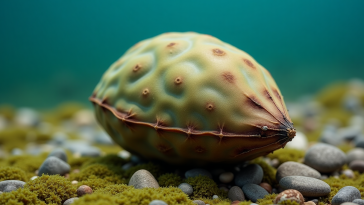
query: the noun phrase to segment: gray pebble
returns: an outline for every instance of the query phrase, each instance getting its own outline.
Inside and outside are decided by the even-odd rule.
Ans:
[[[237,186],[233,186],[233,188],[232,186],[228,193],[228,198],[232,201],[237,201],[235,200],[241,201],[245,201],[245,197],[243,192],[241,188]]]
[[[193,169],[186,171],[185,176],[186,178],[200,176],[198,175],[207,176],[210,178],[212,178],[212,177],[211,173],[204,169],[198,168],[194,169]]]
[[[13,150],[12,148],[11,155],[16,156],[17,156],[23,155],[23,150],[22,150],[19,148],[14,148]]]
[[[161,200],[154,200],[150,202],[149,205],[169,205],[167,203]]]
[[[347,153],[347,164],[350,164],[352,161],[357,160],[364,160],[364,149],[362,148],[355,148],[351,150]]]
[[[195,200],[192,202],[198,205],[206,205],[203,201],[199,200]]]
[[[62,160],[54,156],[50,156],[45,160],[39,169],[38,174],[38,176],[42,176],[42,174],[54,175],[59,174],[59,175],[63,175],[70,172],[70,165],[65,162]]]
[[[343,171],[342,170],[342,175],[343,173],[346,177],[350,178],[354,178],[355,174],[354,173],[351,169],[347,169]]]
[[[74,201],[80,199],[78,197],[74,197],[69,199],[68,199],[62,204],[65,205],[69,205],[73,203]]]
[[[193,189],[191,185],[187,183],[182,183],[177,187],[182,190],[185,194],[190,195],[193,193]]]
[[[324,173],[333,172],[337,170],[343,166],[346,162],[346,155],[341,150],[334,146],[322,143],[318,143],[310,147],[306,153],[304,158],[305,164],[319,171]]]
[[[321,174],[317,171],[306,165],[300,163],[289,161],[280,165],[277,170],[276,176],[276,180],[278,181],[284,177],[289,176],[302,176],[311,177],[319,179],[321,176]]]
[[[67,161],[67,156],[64,150],[60,148],[57,148],[50,153],[49,154],[47,158],[51,156],[57,157],[58,158],[62,160],[67,163],[68,159]]]
[[[242,169],[242,170],[236,174],[234,181],[237,186],[242,187],[246,184],[260,184],[263,178],[263,170],[259,165],[255,164],[251,164],[243,168]]]
[[[339,205],[345,202],[351,202],[356,199],[361,199],[361,195],[359,190],[355,187],[351,186],[346,186],[342,188],[337,192],[337,193],[332,199],[331,204],[334,205]]]
[[[154,177],[149,171],[142,169],[135,172],[130,179],[128,186],[135,186],[133,187],[137,189],[146,188],[159,188],[159,184],[158,183]]]
[[[25,182],[17,180],[4,180],[6,181],[1,181],[0,184],[0,191],[3,192],[10,192],[19,188],[23,188],[25,184]]]
[[[303,196],[308,197],[315,197],[324,196],[330,193],[331,189],[329,185],[325,182],[315,178],[300,176],[289,176],[282,178],[279,182],[280,186],[284,189],[294,189],[300,192]]]
[[[362,160],[355,160],[353,161],[349,164],[349,168],[353,170],[354,171],[364,172],[364,161]]]
[[[219,198],[218,195],[213,195],[212,199],[213,198],[214,199],[218,199]]]
[[[252,201],[255,202],[259,199],[261,199],[265,197],[266,195],[270,195],[269,194],[265,189],[260,186],[256,184],[245,184],[242,189],[246,197]]]
[[[350,202],[346,202],[344,203],[340,204],[342,205],[358,205],[356,203]]]
[[[353,203],[361,205],[364,205],[364,200],[362,199],[356,199],[351,202]]]

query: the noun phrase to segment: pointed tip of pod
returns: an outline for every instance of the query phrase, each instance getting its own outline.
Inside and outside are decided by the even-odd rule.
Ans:
[[[296,135],[296,130],[293,128],[287,128],[287,136],[292,140]]]

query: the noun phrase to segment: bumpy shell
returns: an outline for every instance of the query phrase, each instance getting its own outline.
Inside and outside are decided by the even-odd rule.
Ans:
[[[140,42],[131,48],[106,71],[90,99],[95,106],[96,117],[115,142],[125,149],[149,159],[157,159],[176,164],[205,164],[215,162],[236,163],[267,154],[282,147],[295,136],[295,130],[289,117],[281,94],[270,73],[246,53],[211,36],[194,33],[167,33]]]

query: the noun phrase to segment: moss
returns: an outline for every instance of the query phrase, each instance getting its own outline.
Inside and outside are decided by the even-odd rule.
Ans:
[[[344,143],[346,144],[342,144],[339,146],[337,147],[344,152],[345,153],[346,153],[353,149],[355,147],[353,145],[349,143]]]
[[[167,173],[162,175],[158,178],[158,182],[161,187],[165,187],[174,186],[176,187],[182,183],[182,179],[179,175],[172,173]]]
[[[322,124],[326,124],[333,120],[334,119],[338,120],[341,124],[342,126],[346,126],[349,124],[350,120],[352,117],[353,116],[352,113],[349,112],[342,109],[328,109],[321,115],[321,119],[320,120]]]
[[[14,167],[1,167],[0,170],[0,181],[9,180],[17,180],[24,181],[24,182],[28,181],[28,179],[26,173],[22,170],[18,168]]]
[[[115,154],[109,154],[101,157],[93,158],[82,165],[82,168],[84,168],[91,165],[96,164],[101,164],[105,165],[109,167],[118,167],[119,171],[122,165],[128,162],[128,160],[126,160],[120,157]]]
[[[285,200],[287,201],[283,201],[278,204],[287,205],[299,205],[299,203],[295,201],[289,200]]]
[[[0,195],[0,204],[5,205],[38,205],[39,203],[37,199],[37,195],[29,190],[29,189],[24,188],[20,188],[16,190],[11,192],[5,192]]]
[[[7,166],[16,167],[22,170],[26,173],[28,179],[35,175],[35,171],[38,170],[38,169],[46,158],[47,157],[47,153],[44,153],[38,156],[27,156],[23,155],[19,156],[11,156],[1,163],[3,166]]]
[[[233,202],[231,200],[227,199],[218,199],[220,198],[216,199],[202,198],[198,198],[200,199],[194,199],[196,200],[200,200],[204,202],[206,203],[204,204],[217,205],[229,205]]]
[[[64,103],[60,105],[59,105],[55,112],[55,113],[58,118],[63,120],[72,118],[75,113],[83,109],[85,109],[85,106],[82,104],[75,102],[66,102],[68,103]]]
[[[72,170],[74,169],[78,169],[80,168],[85,164],[92,160],[92,157],[83,157],[75,158],[71,155],[68,155],[67,153],[68,160],[69,158],[68,162],[72,169]]]
[[[286,149],[281,149],[277,150],[273,153],[266,156],[272,159],[277,158],[281,164],[285,162],[290,161],[301,162],[304,156],[305,152],[301,150],[291,149],[284,148]]]
[[[157,164],[155,164],[150,162],[146,164],[141,164],[130,168],[125,172],[124,177],[128,179],[137,171],[141,169],[144,169],[149,171],[156,179],[161,175],[163,174],[163,172],[162,167]]]
[[[193,194],[189,196],[193,199],[206,198],[212,198],[213,195],[218,195],[220,199],[224,199],[227,197],[227,193],[224,191],[219,189],[217,185],[213,180],[206,176],[203,176],[199,175],[201,176],[191,177],[185,179],[185,182],[191,185],[193,189]]]
[[[266,195],[263,199],[258,199],[256,203],[260,205],[267,205],[274,204],[273,202],[277,195],[278,194],[268,194],[270,195]]]
[[[305,133],[308,141],[311,142],[315,142],[319,141],[320,138],[323,131],[323,127],[321,127],[319,128],[314,130],[310,132],[307,132]]]
[[[13,106],[4,104],[2,105],[0,105],[0,115],[4,117],[6,119],[10,121],[12,121],[14,119],[15,113],[15,108]]]
[[[120,146],[113,144],[115,145],[108,145],[98,144],[93,145],[101,150],[101,152],[102,152],[106,154],[112,154],[120,152],[122,150],[123,150]]]
[[[116,179],[112,177],[98,178],[94,175],[93,175],[89,177],[89,178],[82,181],[79,181],[77,185],[78,187],[82,185],[86,185],[90,187],[94,191],[96,191],[100,189],[106,188],[106,187],[111,185],[115,185],[117,180],[114,180]]]
[[[341,107],[342,103],[342,99],[343,99],[346,93],[348,88],[347,84],[342,82],[337,82],[339,83],[332,84],[326,87],[320,91],[317,95],[316,100],[325,107],[332,108],[337,107],[335,108]]]
[[[119,201],[117,197],[109,196],[111,195],[106,195],[102,193],[94,193],[92,194],[86,195],[82,197],[81,197],[73,202],[72,205],[87,205],[91,204],[96,205],[106,205],[104,204],[111,205],[117,205],[121,204],[116,201]]]
[[[38,199],[44,202],[48,203],[52,203],[61,204],[66,200],[68,199],[76,196],[76,187],[72,186],[71,182],[67,180],[63,177],[58,175],[42,175],[42,176],[28,182],[24,185],[24,188],[28,189],[32,192],[36,194]]]
[[[261,158],[257,158],[251,161],[250,163],[255,164],[257,164],[261,166],[263,170],[264,174],[262,181],[263,182],[265,182],[271,185],[277,184],[276,178],[276,174],[277,170],[268,164],[260,157]]]
[[[94,193],[101,193],[111,195],[116,195],[121,193],[127,190],[133,189],[133,187],[125,184],[115,184],[113,185],[109,185],[103,188],[101,188],[95,191]]]

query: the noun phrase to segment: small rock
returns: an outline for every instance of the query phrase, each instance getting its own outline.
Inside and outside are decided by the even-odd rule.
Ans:
[[[278,159],[277,158],[273,158],[275,159],[272,159],[270,165],[275,168],[277,168],[280,163]]]
[[[94,115],[94,113],[90,110],[84,109],[76,112],[73,116],[73,121],[74,121],[76,125],[81,126],[89,126],[95,124],[96,122]]]
[[[80,199],[78,197],[74,197],[69,199],[68,199],[62,204],[65,205],[69,205],[73,203],[74,201]]]
[[[221,173],[219,177],[219,180],[223,183],[229,183],[233,180],[234,176],[235,175],[231,172],[223,172],[225,173]]]
[[[200,176],[198,175],[207,176],[210,178],[212,178],[212,177],[211,173],[204,169],[198,168],[194,169],[191,169],[187,171],[186,170],[185,176],[186,178]]]
[[[34,180],[34,179],[38,178],[38,176],[34,176],[30,178],[30,180]]]
[[[273,204],[279,204],[284,201],[290,200],[291,201],[295,201],[301,205],[304,205],[304,199],[302,195],[299,191],[293,189],[289,189],[287,190],[286,190],[277,195],[273,202],[275,203]]]
[[[233,188],[232,186],[228,192],[228,198],[232,201],[245,201],[245,197],[243,192],[241,188],[237,186],[233,186]]]
[[[263,188],[256,184],[245,184],[242,189],[244,193],[247,198],[254,202],[257,202],[258,199],[262,199],[263,198],[267,195],[269,195],[269,193]]]
[[[67,163],[67,155],[64,150],[60,148],[57,148],[55,149],[50,153],[49,154],[47,157],[47,158],[51,156],[57,157],[58,158],[62,160]]]
[[[322,143],[318,143],[310,147],[306,153],[304,158],[305,164],[321,172],[333,172],[337,170],[343,166],[346,162],[346,155],[341,150],[334,146]]]
[[[169,205],[167,203],[161,200],[154,200],[150,202],[149,205]]]
[[[125,150],[121,150],[117,155],[122,158],[127,160],[128,159],[131,157],[131,153]]]
[[[24,155],[23,154],[23,150],[19,148],[14,148],[13,150],[12,148],[11,155],[16,156]]]
[[[213,198],[214,199],[218,199],[219,198],[218,195],[213,195],[212,199]]]
[[[159,188],[159,184],[158,183],[154,177],[149,171],[142,169],[135,172],[130,179],[128,186],[135,186],[133,187],[137,189],[146,188]]]
[[[346,203],[342,203],[341,205],[358,205],[356,203],[348,202],[344,202]]]
[[[364,205],[364,200],[362,199],[356,199],[351,202],[353,203],[361,205]]]
[[[361,199],[361,194],[359,190],[355,187],[351,186],[346,186],[342,188],[341,188],[337,193],[332,199],[331,204],[334,205],[339,205],[345,202],[351,202],[356,199]]]
[[[74,180],[70,183],[74,185],[78,184],[78,181]]]
[[[10,192],[19,188],[23,188],[25,184],[25,182],[18,180],[5,180],[0,182],[0,191],[3,192]]]
[[[4,192],[0,191],[0,195]]]
[[[272,186],[270,184],[263,182],[264,183],[260,183],[259,186],[261,186],[263,188],[270,194],[272,193]]]
[[[312,199],[311,201],[316,204],[318,204],[318,199]]]
[[[42,176],[42,174],[54,175],[58,174],[60,175],[64,175],[70,171],[70,165],[65,162],[57,157],[51,156],[52,157],[48,157],[43,163],[39,169],[38,174],[38,176]]]
[[[350,178],[354,178],[355,174],[354,173],[351,169],[347,169],[343,171],[342,170],[342,175],[343,173],[346,177]]]
[[[240,205],[238,204],[242,201],[234,200],[236,201],[232,201],[231,205]]]
[[[263,178],[263,170],[259,165],[255,164],[250,164],[242,169],[241,172],[237,173],[234,181],[237,186],[242,187],[246,184],[260,184]]]
[[[182,183],[177,187],[182,190],[185,194],[190,195],[193,193],[193,189],[191,185],[187,183]]]
[[[79,198],[80,197],[86,194],[92,194],[93,192],[93,191],[90,187],[86,185],[84,185],[80,186],[77,190],[77,194]]]
[[[37,125],[39,123],[40,119],[40,118],[37,112],[31,109],[27,108],[20,108],[17,112],[15,118],[15,122],[20,126],[29,127],[33,127]]]
[[[362,160],[356,160],[352,161],[349,165],[349,168],[354,171],[359,171],[360,173],[364,172],[364,161]]]
[[[288,142],[286,145],[287,148],[292,149],[302,150],[306,150],[308,146],[308,141],[306,136],[301,132],[296,132],[296,136],[294,137],[292,141]]]
[[[289,176],[282,178],[279,182],[280,186],[284,189],[293,189],[299,191],[303,196],[310,197],[315,197],[324,196],[330,193],[331,189],[329,185],[323,181],[320,180],[315,178],[300,176]]]
[[[101,131],[95,134],[94,139],[95,143],[99,144],[112,145],[114,144],[114,142],[110,136],[105,132],[103,131]]]
[[[196,200],[192,201],[192,202],[198,205],[206,205],[203,201],[199,200]]]
[[[279,181],[284,177],[289,176],[302,176],[311,177],[319,179],[321,176],[321,174],[317,171],[306,165],[300,163],[289,161],[280,165],[277,170],[276,175],[276,180]]]
[[[309,202],[304,202],[304,205],[317,205],[312,201],[307,201]]]
[[[362,148],[355,148],[351,150],[347,153],[347,164],[350,164],[352,161],[357,160],[364,160],[364,149]]]

